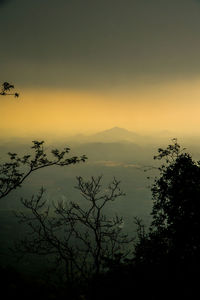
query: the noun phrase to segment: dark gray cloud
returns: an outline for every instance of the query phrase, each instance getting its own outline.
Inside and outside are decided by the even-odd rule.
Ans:
[[[4,12],[0,14],[1,40],[0,56],[1,70],[1,76],[7,77],[11,76],[21,82],[30,85],[67,85],[71,87],[87,87],[112,86],[120,84],[133,83],[142,78],[155,78],[155,80],[167,80],[174,77],[195,76],[200,74],[200,38],[199,34],[200,26],[200,8],[195,1],[181,0],[181,9],[179,0],[103,0],[99,1],[87,0],[59,0],[59,4],[53,0],[19,0],[13,2],[8,10],[5,6]]]
[[[8,0],[0,0],[0,5],[2,5],[10,1]]]

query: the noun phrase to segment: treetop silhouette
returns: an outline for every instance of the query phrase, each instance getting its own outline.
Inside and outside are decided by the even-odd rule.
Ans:
[[[9,92],[14,89],[14,85],[11,84],[7,82],[4,82],[1,87],[0,95],[5,96],[12,95],[17,98],[19,97],[19,93],[15,92],[13,93]]]
[[[173,139],[171,144],[166,149],[158,148],[158,154],[153,158],[166,161],[159,167],[160,174],[155,179],[151,189],[153,200],[153,204],[152,215],[153,219],[148,233],[143,232],[139,237],[139,242],[136,246],[136,256],[139,260],[153,263],[167,260],[172,262],[177,265],[180,264],[185,266],[190,264],[195,261],[197,266],[200,261],[200,161],[194,161],[189,153],[186,152],[184,148],[181,148],[176,139]],[[141,224],[139,225],[142,230]]]

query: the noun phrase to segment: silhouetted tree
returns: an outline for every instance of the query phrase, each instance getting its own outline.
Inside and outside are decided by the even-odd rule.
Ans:
[[[60,166],[64,166],[81,162],[83,162],[87,159],[85,155],[79,157],[75,156],[68,158],[66,156],[69,152],[71,148],[65,148],[64,150],[60,151],[56,149],[51,150],[52,158],[49,158],[44,149],[44,141],[39,142],[37,141],[33,141],[33,146],[31,147],[35,152],[32,154],[27,154],[20,158],[17,153],[8,153],[9,157],[9,161],[4,163],[0,164],[0,199],[6,196],[13,190],[21,186],[25,179],[29,176],[34,172],[42,168],[51,166],[55,165]]]
[[[38,195],[29,199],[22,199],[22,204],[27,208],[29,213],[21,213],[17,215],[19,221],[28,225],[31,230],[29,235],[15,245],[15,252],[18,254],[54,255],[56,259],[56,265],[64,266],[67,280],[72,282],[76,279],[88,279],[93,275],[97,275],[106,270],[106,264],[107,260],[114,260],[118,256],[122,260],[130,253],[126,247],[131,241],[126,234],[122,233],[122,226],[123,222],[122,218],[115,215],[114,217],[106,216],[105,211],[107,204],[114,201],[119,197],[124,195],[121,191],[119,185],[120,182],[114,179],[105,190],[101,185],[101,177],[96,178],[92,177],[90,181],[84,181],[82,177],[77,177],[78,184],[76,187],[81,193],[83,203],[67,202],[63,201],[59,202],[55,205],[51,207],[46,199],[43,199],[43,188]]]
[[[153,197],[152,222],[150,228],[145,231],[142,223],[138,222],[138,241],[135,248],[135,262],[143,271],[143,277],[154,278],[159,284],[155,287],[155,291],[166,290],[170,293],[170,297],[174,296],[172,289],[181,298],[190,293],[191,298],[194,288],[194,283],[199,278],[200,266],[200,162],[192,159],[191,155],[181,148],[176,139],[173,139],[173,143],[165,149],[160,148],[154,159],[165,161],[159,168],[159,176],[156,177],[151,189]],[[180,281],[182,286],[180,289]]]
[[[155,181],[152,187],[152,193],[154,202],[152,211],[153,221],[151,227],[151,234],[157,234],[166,237],[168,249],[176,254],[176,259],[184,261],[188,258],[190,259],[194,256],[199,255],[200,247],[200,162],[194,161],[189,153],[185,153],[177,143],[176,139],[173,140],[173,145],[169,145],[165,150],[159,148],[159,153],[154,159],[165,159],[165,163],[160,168],[160,177],[155,179]]]
[[[154,300],[159,299],[194,299],[199,292],[200,262],[200,163],[193,160],[190,154],[180,147],[176,139],[172,139],[172,144],[165,149],[159,148],[158,153],[153,159],[164,161],[158,169],[159,173],[155,179],[151,189],[153,197],[152,222],[149,228],[146,228],[144,224],[140,218],[135,218],[135,222],[137,226],[137,238],[135,242],[134,257],[123,264],[114,266],[114,269],[109,272],[93,284],[89,299],[124,299],[129,298],[150,299]]]
[[[0,95],[4,96],[13,95],[16,97],[19,97],[19,93],[16,92],[14,93],[9,92],[13,89],[14,89],[14,85],[11,84],[7,82],[4,82],[1,87]]]

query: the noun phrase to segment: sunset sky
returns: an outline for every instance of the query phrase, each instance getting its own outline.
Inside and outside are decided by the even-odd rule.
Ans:
[[[7,81],[14,84],[20,94],[20,98],[0,96],[0,136],[45,136],[49,135],[60,136],[79,133],[90,133],[107,129],[116,126],[122,127],[140,133],[167,130],[184,134],[200,134],[200,1],[196,0],[13,0],[0,0],[0,30],[1,34],[0,43],[0,83]]]

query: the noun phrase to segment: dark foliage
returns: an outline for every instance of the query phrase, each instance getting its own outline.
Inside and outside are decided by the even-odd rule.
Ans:
[[[17,153],[8,153],[9,157],[9,161],[4,163],[0,164],[0,199],[6,196],[13,190],[21,186],[25,179],[29,176],[34,172],[42,168],[56,165],[57,166],[64,166],[74,164],[85,161],[88,158],[84,155],[80,157],[75,156],[70,158],[66,157],[70,150],[69,148],[65,148],[64,150],[60,151],[56,149],[51,150],[52,158],[49,158],[45,152],[44,147],[44,142],[33,141],[33,146],[31,147],[35,152],[32,154],[27,154],[20,158]]]
[[[62,300],[66,299],[73,300],[80,300],[82,299],[80,295],[80,289],[78,290],[73,289],[69,286],[65,286],[53,282],[48,280],[48,273],[46,278],[32,276],[31,274],[27,275],[21,273],[10,267],[4,268],[0,267],[1,295],[6,299],[10,300],[11,299],[16,299],[27,300],[25,299],[34,300],[54,300],[52,299]]]
[[[159,154],[153,159],[166,160],[159,169],[159,177],[156,178],[152,187],[153,203],[152,215],[153,220],[149,230],[145,233],[142,223],[138,224],[138,229],[140,233],[138,236],[139,240],[135,248],[135,264],[143,269],[144,279],[147,275],[153,277],[163,289],[167,290],[167,295],[172,298],[176,295],[180,299],[189,297],[193,299],[196,288],[197,281],[200,275],[200,162],[194,161],[189,153],[188,153],[177,144],[177,140],[173,139],[173,144],[164,149],[158,149]]]
[[[141,219],[136,218],[137,230],[137,239],[135,243],[134,255],[131,259],[126,258],[117,243],[115,250],[111,254],[106,256],[104,251],[108,243],[116,242],[121,235],[119,228],[121,218],[114,218],[111,223],[105,216],[102,209],[107,202],[112,201],[119,196],[121,196],[121,192],[118,188],[119,182],[114,180],[107,193],[101,193],[100,178],[86,182],[79,176],[78,181],[78,188],[83,196],[90,204],[85,211],[79,204],[71,202],[67,207],[62,203],[54,207],[54,217],[50,218],[48,206],[42,200],[42,190],[41,196],[27,200],[23,200],[23,204],[31,211],[32,215],[21,215],[21,221],[29,224],[32,229],[32,233],[21,245],[25,252],[34,251],[39,254],[50,252],[53,248],[62,255],[67,255],[67,263],[72,260],[74,254],[79,259],[75,262],[81,262],[81,254],[86,265],[88,254],[92,255],[93,262],[90,269],[85,268],[83,263],[83,270],[90,274],[85,281],[71,281],[71,285],[59,286],[57,291],[50,285],[53,295],[60,299],[64,296],[70,299],[85,299],[89,300],[112,299],[147,299],[151,300],[164,299],[198,299],[199,291],[200,265],[200,162],[192,160],[191,155],[181,148],[175,138],[172,144],[165,149],[158,149],[158,155],[153,158],[165,162],[158,168],[159,174],[155,179],[151,189],[153,198],[152,221],[150,227],[146,229]],[[81,240],[85,246],[81,248],[79,243],[75,250],[68,244],[67,248],[60,249],[70,240],[62,240],[56,236],[57,229],[61,230],[60,225],[65,226],[65,233]],[[86,234],[80,230],[80,226],[76,227],[77,222],[87,227]],[[44,293],[39,289],[39,295],[48,300],[48,293]],[[94,241],[91,245],[89,237],[94,236]],[[83,271],[78,273],[84,278]],[[123,240],[119,239],[119,244],[123,244]],[[60,218],[54,218],[57,213]],[[68,255],[72,250],[73,256]],[[74,277],[70,272],[69,277]]]
[[[156,253],[156,258],[151,258],[159,260],[159,255],[162,259],[164,254],[171,260],[173,256],[177,263],[191,264],[192,260],[197,259],[199,255],[200,245],[200,162],[196,162],[192,159],[191,155],[182,151],[176,140],[174,140],[174,144],[168,146],[167,150],[159,149],[159,155],[154,157],[157,159],[165,159],[165,163],[159,169],[160,173],[160,177],[155,179],[155,181],[152,187],[153,203],[152,215],[153,219],[148,235],[144,234],[139,240],[144,242],[138,244],[139,248],[144,243],[153,243],[154,246],[152,250],[154,253],[158,245],[158,253]]]
[[[14,85],[11,84],[7,82],[4,82],[1,87],[0,95],[5,96],[12,95],[17,98],[19,97],[19,93],[15,92],[16,93],[11,93],[11,89],[12,90],[14,89]],[[1,5],[1,1],[0,3]],[[3,1],[2,3],[4,3]]]
[[[138,227],[137,240],[134,251],[134,258],[126,263],[114,265],[108,272],[93,282],[90,292],[89,299],[129,299],[131,294],[131,299],[195,299],[199,293],[200,263],[200,163],[193,160],[190,154],[180,147],[176,139],[173,139],[173,143],[165,149],[158,149],[158,155],[153,158],[164,161],[164,162],[158,169],[160,175],[156,177],[152,187],[153,205],[152,214],[153,222],[147,230],[139,218],[134,219]]]

